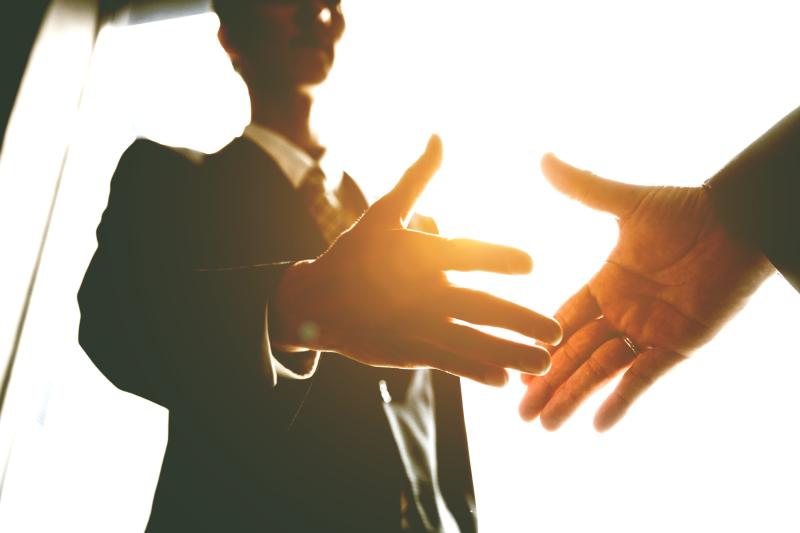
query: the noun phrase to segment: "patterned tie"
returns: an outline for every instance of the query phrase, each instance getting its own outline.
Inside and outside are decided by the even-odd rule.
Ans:
[[[318,166],[313,166],[305,175],[299,189],[305,200],[310,213],[316,222],[326,242],[330,244],[354,222],[338,204],[335,198],[328,194],[325,187],[325,176],[323,172]]]

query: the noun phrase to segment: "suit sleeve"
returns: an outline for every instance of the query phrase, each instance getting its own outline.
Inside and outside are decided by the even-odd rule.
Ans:
[[[800,107],[773,127],[741,153],[712,178],[706,182],[716,212],[734,235],[759,247],[774,265],[795,288],[800,290]]]
[[[148,141],[137,141],[124,154],[112,180],[109,202],[97,232],[98,246],[78,294],[81,313],[80,344],[101,372],[120,389],[142,396],[170,409],[195,412],[200,417],[219,419],[236,412],[267,422],[276,417],[276,370],[267,332],[267,306],[288,264],[272,264],[223,269],[205,268],[194,244],[214,228],[199,223],[192,178],[198,169],[183,156]]]

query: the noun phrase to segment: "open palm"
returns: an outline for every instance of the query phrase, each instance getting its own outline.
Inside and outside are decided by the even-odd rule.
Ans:
[[[598,430],[608,429],[620,419],[636,398],[664,373],[710,339],[741,307],[773,269],[760,252],[732,238],[717,220],[706,191],[701,188],[651,187],[636,186],[607,180],[568,165],[548,154],[541,163],[545,175],[557,189],[589,206],[618,216],[620,232],[617,244],[603,265],[590,281],[566,302],[555,316],[563,326],[564,339],[555,349],[551,371],[542,377],[526,376],[528,388],[520,406],[521,417],[528,420],[539,416],[547,429],[557,429],[592,392],[623,370],[627,369],[620,383],[598,411],[594,423]]]

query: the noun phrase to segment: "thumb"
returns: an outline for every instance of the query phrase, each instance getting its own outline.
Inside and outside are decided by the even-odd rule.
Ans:
[[[430,138],[424,152],[415,163],[410,166],[393,189],[377,202],[371,211],[378,211],[372,215],[379,215],[380,220],[393,222],[400,221],[401,224],[405,224],[416,202],[441,165],[443,148],[440,137],[434,134]]]
[[[647,187],[633,185],[614,181],[597,176],[589,171],[578,169],[562,161],[550,152],[543,156],[541,163],[542,172],[551,184],[559,191],[591,208],[601,210],[615,215],[622,218],[628,215],[633,211],[645,194]]]

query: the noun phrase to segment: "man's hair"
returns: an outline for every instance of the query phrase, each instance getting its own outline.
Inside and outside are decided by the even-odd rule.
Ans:
[[[258,0],[212,0],[212,8],[219,18],[221,27],[224,28],[226,41],[236,49],[240,53],[246,53],[251,37],[256,30],[253,25],[253,6]],[[233,60],[232,64],[236,71],[242,75],[241,66],[237,61]]]
[[[246,23],[250,17],[250,11],[253,2],[250,0],[212,0],[212,8],[220,20],[221,24],[230,29],[236,31],[246,27]]]
[[[251,2],[245,2],[234,0],[214,0],[211,3],[211,7],[217,15],[221,23],[226,24],[232,22],[241,21],[245,11],[243,8]]]
[[[211,7],[219,18],[220,25],[224,26],[229,39],[239,44],[246,38],[248,33],[253,30],[253,7],[257,2],[257,0],[212,0]]]

